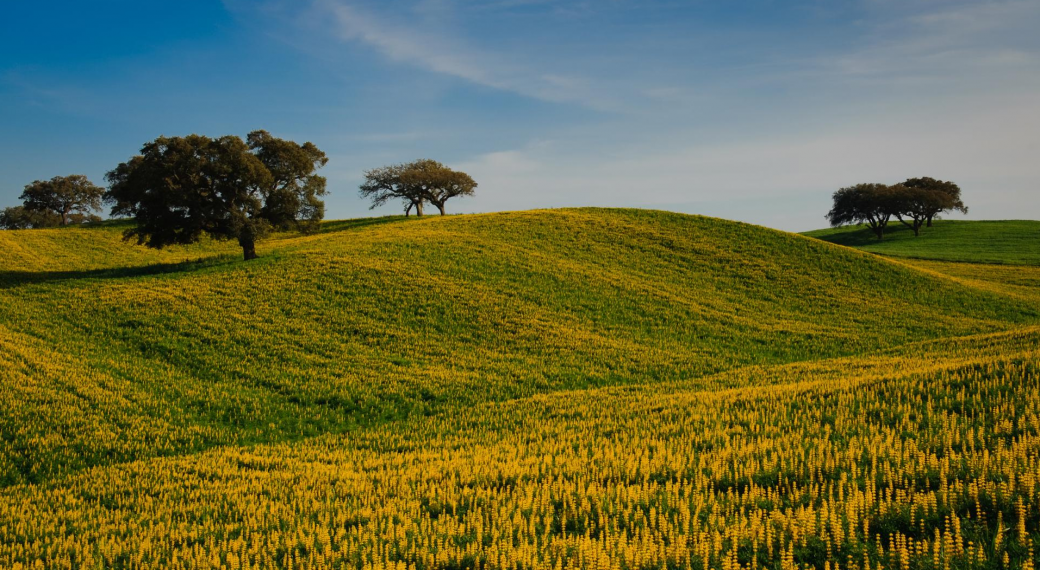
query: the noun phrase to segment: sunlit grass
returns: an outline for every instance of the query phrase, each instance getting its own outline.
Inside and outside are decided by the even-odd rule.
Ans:
[[[921,236],[914,236],[911,229],[893,220],[887,229],[883,240],[879,242],[869,228],[858,226],[817,230],[804,234],[830,242],[890,256],[963,262],[1005,264],[1040,265],[1040,221],[1021,220],[981,221],[939,220],[930,228],[921,228]]]
[[[1039,331],[1031,267],[979,273],[960,264],[891,261],[807,238],[743,224],[660,212],[588,209],[427,218],[330,222],[315,236],[280,235],[259,245],[260,261],[240,262],[233,244],[211,242],[158,252],[120,242],[119,227],[0,233],[0,242],[18,254],[0,258],[0,399],[0,567],[231,568],[751,568],[1001,567],[1005,552],[1012,567],[1024,568],[1040,534]]]

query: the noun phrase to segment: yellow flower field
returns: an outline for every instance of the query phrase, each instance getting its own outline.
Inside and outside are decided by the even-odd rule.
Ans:
[[[1040,548],[1040,314],[1030,266],[986,273],[961,264],[883,259],[798,236],[712,219],[644,211],[562,210],[343,225],[309,237],[280,236],[262,245],[258,262],[236,262],[221,242],[155,253],[118,242],[118,228],[0,233],[21,252],[0,262],[0,557],[0,568],[337,568],[423,570],[435,568],[556,569],[865,569],[1034,568]],[[46,252],[66,238],[86,245],[79,256],[51,257]]]

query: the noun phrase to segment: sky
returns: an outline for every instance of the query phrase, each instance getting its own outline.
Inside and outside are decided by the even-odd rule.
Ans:
[[[448,202],[450,212],[464,213],[579,206],[653,208],[724,217],[796,232],[820,228],[835,189],[861,182],[893,182],[926,175],[959,183],[973,219],[1040,219],[1040,12],[1040,0],[977,1],[937,0],[418,0],[284,0],[38,2],[6,2],[0,22],[0,207],[15,204],[24,184],[58,175],[83,174],[103,185],[104,174],[157,136],[239,134],[263,128],[280,137],[313,142],[329,155],[327,219],[401,213],[396,203],[372,211],[356,193],[366,168],[429,157],[471,174],[479,185],[476,196]]]

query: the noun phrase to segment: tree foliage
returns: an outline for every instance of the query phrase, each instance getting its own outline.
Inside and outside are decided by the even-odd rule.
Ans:
[[[959,211],[967,214],[968,209],[961,199],[961,190],[958,185],[950,181],[943,181],[928,177],[921,177],[908,179],[901,184],[906,188],[918,191],[925,191],[930,193],[927,199],[926,214],[926,226],[931,228],[933,219],[937,218],[942,212],[951,211]]]
[[[921,226],[931,226],[933,220],[942,212],[957,210],[966,213],[968,209],[962,201],[960,188],[954,183],[925,177],[909,179],[902,184],[890,185],[870,183],[843,188],[834,193],[832,209],[826,215],[832,226],[866,223],[879,239],[883,238],[885,229],[893,216],[913,231],[915,236],[919,236]]]
[[[428,159],[421,159],[408,163],[392,165],[365,171],[365,181],[360,187],[360,196],[372,200],[371,209],[400,198],[404,202],[406,215],[414,208],[418,216],[423,216],[425,203],[431,204],[437,208],[441,215],[446,215],[446,202],[453,197],[473,195],[477,184],[467,173],[453,170],[436,161]]]
[[[947,208],[950,201],[949,196],[939,191],[915,187],[907,187],[903,185],[892,186],[895,190],[894,199],[892,203],[893,212],[899,221],[913,230],[915,236],[920,235],[920,228],[931,220],[935,214]]]
[[[249,134],[247,138],[249,148],[272,175],[261,214],[277,229],[298,229],[312,232],[324,215],[324,202],[318,198],[326,194],[326,179],[316,174],[316,170],[327,163],[327,156],[311,142],[300,144],[275,137],[262,129]]]
[[[0,228],[5,229],[34,229],[60,226],[61,218],[56,214],[49,211],[40,211],[27,209],[25,206],[14,206],[0,210]]]
[[[48,180],[37,180],[25,186],[20,198],[22,205],[4,209],[0,214],[0,227],[10,229],[27,229],[62,226],[100,220],[94,212],[101,210],[104,188],[95,185],[84,175],[55,176]]]
[[[423,216],[423,205],[425,200],[421,193],[421,189],[404,183],[402,175],[409,165],[403,164],[396,164],[377,168],[369,170],[364,173],[365,181],[361,184],[359,193],[362,198],[371,199],[371,210],[393,200],[400,199],[404,203],[406,216],[414,208],[418,216]]]
[[[826,216],[832,226],[864,223],[868,225],[880,241],[883,237],[884,231],[894,213],[899,191],[898,188],[878,183],[863,183],[840,189],[833,194],[833,206]]]
[[[113,216],[132,216],[137,225],[126,232],[126,237],[155,248],[196,242],[204,233],[216,239],[236,239],[242,248],[245,260],[256,258],[255,243],[274,229],[313,230],[324,215],[324,203],[318,198],[326,194],[325,179],[314,172],[328,162],[325,154],[311,143],[300,144],[274,137],[265,131],[253,131],[245,141],[234,135],[212,138],[195,134],[182,137],[160,137],[142,147],[141,154],[119,165],[106,175],[111,187],[105,197],[112,205]]]

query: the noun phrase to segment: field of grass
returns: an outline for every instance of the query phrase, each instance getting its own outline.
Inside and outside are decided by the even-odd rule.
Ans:
[[[365,569],[508,568],[1029,568],[1040,546],[1040,277],[1028,267],[983,273],[961,263],[892,261],[804,237],[722,220],[652,211],[580,209],[417,219],[389,218],[327,223],[316,236],[281,235],[260,245],[261,260],[240,263],[234,244],[212,242],[157,252],[120,242],[118,226],[0,233],[0,540],[0,568],[361,568]]]
[[[940,220],[935,222],[932,228],[921,228],[921,236],[914,236],[912,230],[896,221],[890,223],[883,240],[879,242],[872,232],[864,226],[851,226],[812,231],[805,234],[829,242],[889,256],[959,262],[1005,264],[1040,265],[1040,221],[1013,220],[1007,221],[970,221]]]

